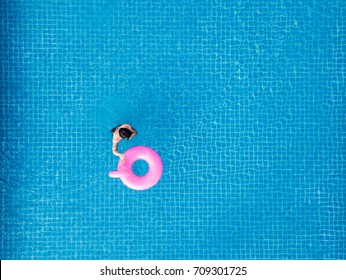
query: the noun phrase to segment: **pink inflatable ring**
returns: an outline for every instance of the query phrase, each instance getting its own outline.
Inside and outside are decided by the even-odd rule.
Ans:
[[[145,190],[150,188],[154,186],[160,179],[162,175],[163,168],[162,161],[160,157],[157,152],[150,148],[145,146],[136,146],[131,148],[125,152],[126,161],[118,161],[118,169],[110,172],[108,175],[112,178],[119,178],[127,186],[132,189],[137,190]],[[142,160],[147,162],[149,169],[147,173],[143,176],[138,176],[133,173],[132,167],[135,161]]]

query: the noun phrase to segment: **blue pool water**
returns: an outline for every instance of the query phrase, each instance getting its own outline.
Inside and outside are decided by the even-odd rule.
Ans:
[[[1,232],[0,259],[342,259],[346,258],[345,179],[345,110],[345,2],[341,0],[265,1],[191,1],[146,0],[138,1],[8,1],[1,1],[1,101],[0,146]],[[119,180],[108,178],[108,172],[116,168],[118,160],[111,152],[111,128],[125,122],[132,124],[140,133],[132,140],[119,143],[120,152],[138,144],[150,146],[161,155],[164,166],[163,177],[157,185],[146,191],[134,191],[124,186]],[[143,172],[143,166],[137,165],[137,172]]]

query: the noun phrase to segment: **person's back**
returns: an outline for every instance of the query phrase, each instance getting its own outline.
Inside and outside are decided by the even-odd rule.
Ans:
[[[113,154],[119,157],[120,157],[121,160],[124,161],[126,160],[125,155],[119,152],[118,151],[118,145],[121,140],[124,139],[128,140],[133,138],[137,133],[136,129],[134,129],[131,125],[127,124],[123,124],[113,128],[111,131],[113,135],[112,144],[112,150]]]

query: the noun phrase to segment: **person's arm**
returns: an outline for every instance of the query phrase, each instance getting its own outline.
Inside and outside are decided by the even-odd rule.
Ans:
[[[129,139],[133,138],[136,134],[137,136],[137,132],[135,128],[131,127],[132,131],[132,134],[130,138]]]
[[[125,155],[118,152],[118,145],[119,141],[113,139],[112,150],[113,154],[119,157],[120,157],[121,160],[126,160],[126,159]]]

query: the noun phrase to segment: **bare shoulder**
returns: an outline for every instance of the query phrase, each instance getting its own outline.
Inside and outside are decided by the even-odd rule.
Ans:
[[[113,136],[113,140],[112,138],[113,143],[117,143],[118,142],[122,139],[119,134],[120,133],[114,133]]]
[[[119,127],[121,128],[125,128],[130,130],[134,130],[134,129],[131,125],[127,124],[124,124]]]

